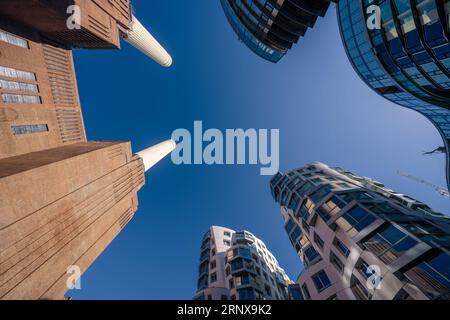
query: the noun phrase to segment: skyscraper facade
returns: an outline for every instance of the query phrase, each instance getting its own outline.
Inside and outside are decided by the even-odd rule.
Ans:
[[[319,15],[324,17],[329,5],[329,0],[221,0],[222,7],[227,18],[231,26],[243,43],[256,54],[265,59],[275,63],[279,61],[293,45],[304,35],[308,28],[313,27]]]
[[[313,163],[302,168],[275,175],[270,182],[272,196],[280,204],[286,231],[292,244],[304,265],[304,269],[297,279],[297,288],[290,288],[291,295],[299,299],[320,299],[401,300],[450,299],[450,217],[435,212],[423,203],[389,189],[381,183],[365,177],[360,177],[340,168],[333,168],[321,163]]]
[[[207,231],[202,240],[197,292],[193,300],[285,300],[288,296],[288,287],[291,282],[275,258],[269,251],[264,243],[248,231],[235,231],[224,227],[213,226]]]
[[[337,4],[338,19],[343,42],[348,56],[354,68],[364,82],[380,95],[393,102],[421,113],[435,125],[443,139],[446,152],[446,172],[448,188],[450,189],[450,46],[449,38],[450,18],[450,2],[426,0],[414,1],[368,1],[340,0]],[[380,28],[369,28],[367,24],[376,17],[376,11],[370,8],[371,5],[379,5],[381,16]]]
[[[145,183],[144,173],[176,147],[173,141],[167,141],[136,154],[132,152],[130,142],[87,142],[77,88],[71,49],[75,47],[90,48],[119,48],[119,34],[124,34],[128,41],[162,64],[168,66],[171,61],[154,40],[145,41],[151,35],[141,26],[136,28],[128,1],[25,1],[0,1],[0,299],[63,299],[65,293],[73,284],[71,280],[82,274],[131,219],[138,208],[137,192]],[[77,28],[67,22],[72,20],[72,6],[78,6],[80,17]]]

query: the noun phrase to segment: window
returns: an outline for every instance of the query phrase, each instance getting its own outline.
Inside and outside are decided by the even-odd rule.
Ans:
[[[37,85],[33,84],[20,82],[5,80],[0,79],[0,89],[18,91],[38,92],[38,88]]]
[[[253,289],[251,288],[246,288],[244,289],[239,289],[238,292],[240,301],[241,300],[255,300],[255,293]]]
[[[309,219],[312,206],[313,206],[313,203],[308,199],[306,200],[305,200],[301,207],[301,208],[299,212],[299,216],[305,221],[306,221]]]
[[[320,256],[315,249],[311,246],[309,248],[305,250],[304,254],[308,265],[312,264],[316,262],[320,259]]]
[[[231,233],[227,231],[224,231],[224,236],[229,237],[231,237]]]
[[[314,240],[316,244],[317,244],[319,248],[323,249],[324,245],[324,242],[320,236],[316,233],[314,233]]]
[[[339,199],[338,197],[334,196],[329,200],[327,201],[322,205],[321,209],[326,212],[326,213],[329,217],[337,215],[340,211],[341,209],[345,207],[346,203]]]
[[[207,295],[207,300],[212,300],[212,295]]]
[[[26,71],[24,71],[12,68],[1,66],[0,67],[0,75],[3,76],[12,78],[16,78],[35,81],[36,77],[34,73]]]
[[[296,193],[293,193],[293,194],[287,207],[295,212],[299,204],[301,199],[300,198]]]
[[[234,288],[234,283],[233,279],[230,279],[229,282],[229,288],[232,289]]]
[[[438,254],[426,259],[422,262],[411,268],[405,272],[405,276],[413,283],[419,286],[420,289],[431,299],[435,299],[439,298],[445,300],[450,299],[450,256],[442,252],[438,253]]]
[[[217,275],[215,272],[211,274],[210,281],[211,283],[215,283],[217,280]]]
[[[310,300],[311,298],[308,288],[306,284],[306,283],[302,285],[303,296],[305,299],[306,300]]]
[[[16,36],[10,33],[3,30],[0,30],[0,41],[1,41],[17,46],[27,49],[29,48],[28,41],[22,38]]]
[[[363,246],[374,254],[378,257],[385,263],[389,264],[405,252],[413,247],[417,244],[417,241],[412,238],[401,231],[396,227],[392,225],[388,226],[380,229],[372,236],[363,242]]]
[[[350,253],[350,251],[347,246],[344,245],[341,241],[336,238],[334,243],[337,249],[346,257],[348,257]]]
[[[319,293],[320,292],[331,286],[331,282],[328,277],[324,270],[322,270],[313,276],[312,279]]]
[[[284,227],[286,232],[289,234],[295,226],[295,224],[292,220],[292,219],[289,218],[287,222]]]
[[[211,252],[211,256],[213,256],[214,257],[216,253],[215,249],[212,249]]]
[[[333,265],[339,272],[343,273],[344,271],[345,266],[344,265],[338,257],[332,252],[330,252],[330,261]]]
[[[231,242],[228,240],[224,239],[223,242],[224,245],[227,246],[231,246]]]
[[[211,263],[211,269],[215,269],[216,267],[216,262],[214,259]]]
[[[349,203],[354,200],[358,201],[365,200],[369,200],[373,199],[371,195],[365,192],[361,191],[356,191],[358,192],[351,192],[343,193],[339,193],[339,196],[347,203]]]
[[[47,125],[45,124],[38,124],[36,125],[22,125],[12,126],[11,129],[13,135],[29,134],[34,133],[45,132],[49,131]]]
[[[8,103],[14,103],[33,104],[41,104],[41,100],[39,96],[24,95],[18,94],[14,94],[5,93],[1,94],[3,102]]]
[[[328,186],[325,186],[321,187],[312,194],[311,195],[310,197],[313,203],[317,204],[319,202],[327,195],[330,193],[331,188]]]
[[[266,295],[270,297],[271,295],[272,297],[272,292],[270,287],[267,285],[265,285],[265,291]]]
[[[290,240],[293,245],[294,245],[298,242],[297,241],[302,234],[300,227],[297,225],[296,225],[292,232],[289,235]]]
[[[371,224],[376,220],[375,216],[374,216],[367,211],[362,208],[358,206],[356,206],[350,210],[342,215],[336,222],[339,227],[345,231],[352,237],[356,236],[360,231],[367,227]]]
[[[351,289],[353,293],[358,300],[369,300],[371,297],[371,295],[365,286],[353,275],[351,279]]]

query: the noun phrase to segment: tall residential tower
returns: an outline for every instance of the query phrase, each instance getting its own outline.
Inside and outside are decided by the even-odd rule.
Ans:
[[[133,153],[129,142],[87,142],[76,82],[71,48],[118,48],[120,34],[162,64],[168,66],[171,60],[141,24],[137,29],[128,0],[112,1],[101,0],[79,1],[24,0],[20,1],[0,1],[0,299],[62,299],[72,283],[67,283],[74,271],[84,272],[133,217],[138,207],[137,192],[145,183],[144,173],[175,148],[174,141],[167,141],[138,153]],[[79,25],[68,24],[73,17]]]
[[[389,189],[381,183],[365,177],[360,177],[340,168],[333,168],[320,163],[313,163],[302,168],[290,171],[284,174],[279,173],[272,178],[270,185],[273,197],[281,206],[281,212],[285,222],[285,229],[305,268],[297,279],[299,299],[375,300],[408,299],[412,300],[433,299],[450,299],[450,217],[433,211],[423,203]]]
[[[268,250],[264,243],[248,231],[235,231],[221,227],[213,226],[207,231],[202,240],[197,294],[192,299],[197,300],[286,300],[288,296],[288,287],[291,282],[275,258]]]

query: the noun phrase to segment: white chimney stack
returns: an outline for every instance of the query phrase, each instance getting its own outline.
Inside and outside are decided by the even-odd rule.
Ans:
[[[151,168],[159,162],[176,148],[176,144],[174,140],[168,140],[136,153],[143,159],[145,170],[146,171]]]
[[[124,38],[127,42],[146,55],[157,62],[161,65],[165,67],[170,67],[172,64],[172,59],[170,55],[149,32],[139,21],[133,14],[132,20],[132,24],[131,29]]]

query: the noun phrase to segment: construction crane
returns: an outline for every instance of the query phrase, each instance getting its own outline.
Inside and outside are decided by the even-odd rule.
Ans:
[[[410,179],[419,183],[421,183],[427,186],[432,188],[442,196],[449,197],[450,197],[450,193],[449,192],[446,188],[435,185],[432,183],[422,179],[400,171],[398,171],[398,174],[402,176]]]

